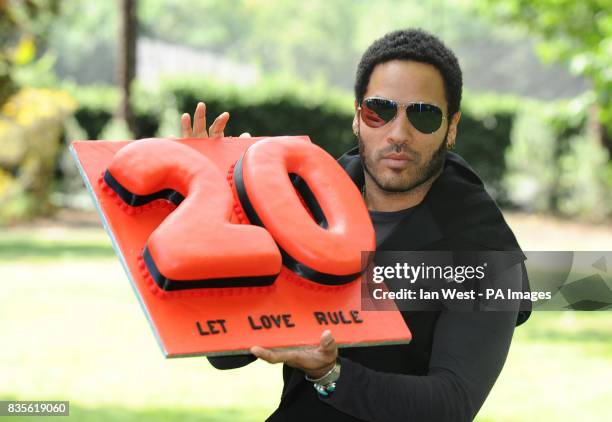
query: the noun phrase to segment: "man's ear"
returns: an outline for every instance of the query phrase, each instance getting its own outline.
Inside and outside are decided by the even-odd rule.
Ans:
[[[356,136],[358,135],[359,125],[358,118],[359,120],[358,103],[356,99],[354,102],[355,111],[354,120],[353,118],[352,128],[353,132]]]
[[[457,127],[461,116],[461,112],[457,110],[457,112],[453,114],[452,118],[450,119],[448,132],[446,141],[448,149],[452,149],[455,145],[457,132]]]

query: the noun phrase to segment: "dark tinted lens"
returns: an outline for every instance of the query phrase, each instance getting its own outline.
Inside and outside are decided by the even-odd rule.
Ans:
[[[429,134],[434,132],[440,128],[443,118],[441,109],[434,105],[423,103],[415,103],[407,106],[407,116],[412,125],[418,130],[423,133]]]
[[[395,117],[397,110],[397,106],[393,101],[384,99],[370,98],[362,101],[361,116],[363,120],[368,126],[376,128],[384,125],[390,121]]]

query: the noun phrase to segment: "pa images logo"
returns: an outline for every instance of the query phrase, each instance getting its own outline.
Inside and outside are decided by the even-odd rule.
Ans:
[[[540,291],[551,292],[552,296],[550,300],[535,303],[534,308],[538,307],[542,310],[562,310],[566,309],[583,311],[612,310],[612,255],[612,251],[531,251],[525,253],[527,257],[526,263],[531,291]]]
[[[612,263],[612,259],[608,259],[612,253],[608,252],[607,254],[602,254],[591,263],[591,268],[596,271],[592,274],[574,281],[564,283],[560,288],[560,292],[564,299],[568,302],[567,309],[590,311],[608,308],[612,309],[612,290],[610,287],[610,275],[608,271],[608,263]],[[574,254],[588,254],[588,258],[592,258],[599,253],[594,252],[574,252]],[[577,264],[575,255],[573,268]]]

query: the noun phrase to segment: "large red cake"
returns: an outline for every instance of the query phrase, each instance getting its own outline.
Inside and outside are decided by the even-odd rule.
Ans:
[[[409,342],[410,333],[398,311],[361,311],[361,287],[362,253],[375,248],[374,230],[359,191],[335,160],[306,137],[275,137],[271,138],[159,139],[120,142],[102,141],[76,141],[71,147],[84,179],[94,198],[102,219],[166,356],[244,354],[253,345],[275,348],[317,344],[322,330],[331,329],[339,345],[364,345]]]

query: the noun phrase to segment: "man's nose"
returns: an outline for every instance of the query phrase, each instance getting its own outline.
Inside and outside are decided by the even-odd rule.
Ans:
[[[410,143],[414,136],[414,128],[408,120],[406,112],[404,108],[401,108],[398,113],[396,117],[391,123],[390,131],[388,134],[388,141],[394,143]]]

